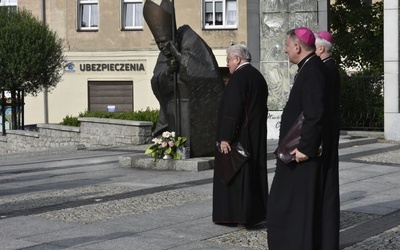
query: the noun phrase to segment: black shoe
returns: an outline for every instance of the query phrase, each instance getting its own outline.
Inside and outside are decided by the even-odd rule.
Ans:
[[[223,226],[232,227],[237,227],[238,225],[238,223],[215,223],[215,224]]]
[[[254,230],[265,229],[267,227],[266,223],[266,219],[263,220],[257,223],[251,224],[246,224],[244,225],[246,229],[250,230]]]

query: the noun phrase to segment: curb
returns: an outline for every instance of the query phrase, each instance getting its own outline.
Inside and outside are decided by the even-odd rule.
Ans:
[[[371,144],[378,142],[378,138],[356,138],[352,137],[348,139],[348,141],[341,140],[343,141],[341,142],[339,142],[339,149],[351,147],[358,145],[362,145]]]

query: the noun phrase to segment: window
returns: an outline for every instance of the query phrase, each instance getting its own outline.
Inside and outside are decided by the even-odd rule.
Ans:
[[[0,0],[0,6],[17,6],[18,0]]]
[[[18,1],[19,0],[0,0],[0,7],[4,7],[9,8],[9,10],[13,11],[17,11]]]
[[[123,0],[122,11],[122,25],[123,29],[142,29],[143,27],[143,5],[142,0]]]
[[[80,30],[98,30],[99,19],[98,4],[98,0],[81,0],[79,1],[78,12],[78,26]]]
[[[228,29],[237,28],[237,0],[204,0],[204,17],[203,15],[204,21],[204,29]]]

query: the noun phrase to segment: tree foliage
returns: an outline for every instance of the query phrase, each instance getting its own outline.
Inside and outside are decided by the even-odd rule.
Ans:
[[[62,41],[54,31],[50,30],[48,26],[44,24],[36,18],[27,10],[21,9],[16,12],[2,6],[0,9],[0,87],[6,90],[13,91],[23,88],[26,95],[29,94],[35,96],[42,91],[45,86],[49,90],[54,88],[61,79],[64,60]]]
[[[336,61],[343,68],[354,68],[359,71],[379,76],[383,75],[383,1],[370,4],[363,0],[337,0],[331,7],[330,17],[331,29],[335,39],[334,56]]]

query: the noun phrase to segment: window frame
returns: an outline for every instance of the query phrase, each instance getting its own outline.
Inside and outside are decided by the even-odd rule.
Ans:
[[[99,14],[100,13],[99,8],[99,1],[97,0],[78,0],[77,5],[77,29],[80,31],[98,31],[100,25],[100,21]],[[93,11],[92,10],[93,6],[96,5],[97,7],[97,26],[94,25],[96,24],[90,24],[89,22],[90,27],[86,27],[82,26],[82,24],[84,17],[84,9],[83,9],[85,5],[90,7],[89,8],[89,21],[93,20],[91,16]]]
[[[10,3],[11,0],[2,0],[4,1],[0,2],[0,8],[2,7],[9,8],[9,10],[17,12],[18,10],[18,0],[15,0],[15,3]]]
[[[0,2],[0,6],[2,7],[3,6],[18,6],[18,0],[15,0],[15,3],[10,3],[11,0],[4,0]]]
[[[202,22],[203,29],[211,30],[214,29],[237,29],[238,25],[238,0],[203,0]],[[212,23],[214,23],[216,14],[217,13],[216,8],[217,3],[221,3],[222,13],[221,11],[222,19],[222,24],[207,24],[207,17],[206,19],[207,14],[211,14],[212,18]],[[233,3],[235,7],[234,11],[235,13],[235,17],[234,24],[227,24],[228,22],[228,4],[229,2]],[[208,5],[212,7],[212,11],[207,11],[207,10]]]
[[[143,1],[141,0],[122,0],[121,3],[121,30],[143,30]],[[127,21],[126,20],[126,11],[128,4],[133,4],[132,15],[132,26],[128,25],[126,25]],[[136,19],[137,19],[135,14],[138,12],[136,10],[137,6],[135,5],[141,5],[141,8],[139,12],[140,14],[140,20],[141,24],[139,25],[135,25],[135,23]]]

